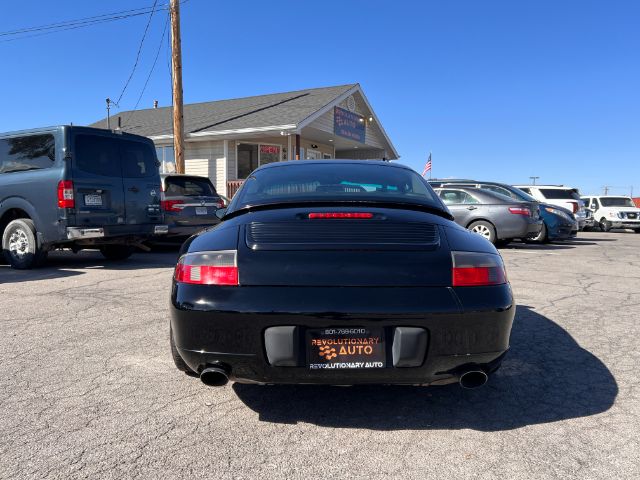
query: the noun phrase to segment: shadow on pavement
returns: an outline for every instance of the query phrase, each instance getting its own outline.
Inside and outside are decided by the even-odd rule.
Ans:
[[[136,253],[128,259],[116,261],[107,260],[97,251],[86,250],[75,254],[68,250],[50,252],[48,258],[42,266],[29,270],[14,270],[4,263],[0,264],[0,284],[7,283],[27,282],[48,279],[70,277],[81,275],[92,269],[117,270],[123,271],[156,268],[174,267],[177,259],[177,250],[173,249],[160,252],[147,253],[143,252]]]
[[[290,424],[304,422],[322,426],[382,430],[423,429],[472,429],[482,431],[496,431],[593,415],[606,411],[612,406],[618,392],[617,384],[612,374],[598,358],[579,346],[567,332],[551,320],[534,312],[529,306],[519,306],[511,337],[511,350],[499,371],[491,377],[487,385],[476,390],[463,390],[457,384],[441,387],[364,386],[344,387],[309,386],[262,386],[234,384],[233,388],[242,402],[258,413],[261,421]]]

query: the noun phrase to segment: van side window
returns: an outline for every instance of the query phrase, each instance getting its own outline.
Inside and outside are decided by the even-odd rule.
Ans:
[[[55,143],[54,136],[50,134],[42,134],[38,135],[33,135],[0,139],[0,173],[5,173],[30,170],[41,169],[51,167],[55,161]]]
[[[159,167],[155,152],[150,146],[140,142],[128,141],[122,143],[123,176],[127,178],[143,178],[157,175],[159,171]]]
[[[75,168],[84,172],[104,176],[114,176],[119,177],[122,175],[120,167],[120,160],[118,148],[119,142],[111,138],[98,135],[89,135],[79,134],[75,136],[75,150],[73,156],[73,163]]]

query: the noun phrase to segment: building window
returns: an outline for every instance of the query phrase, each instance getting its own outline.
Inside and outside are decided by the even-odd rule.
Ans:
[[[158,159],[160,163],[160,173],[175,173],[176,171],[175,159],[174,150],[173,146],[165,146],[163,147],[156,147],[156,151]]]
[[[237,166],[239,179],[246,179],[250,174],[254,170],[259,166],[275,162],[281,161],[282,157],[282,146],[278,145],[258,144],[239,143],[237,147]]]

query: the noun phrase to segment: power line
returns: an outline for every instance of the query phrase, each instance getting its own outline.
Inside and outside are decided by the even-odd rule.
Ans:
[[[149,81],[157,63],[160,54],[162,49],[164,40],[169,22],[169,16],[167,16],[164,27],[162,35],[155,58],[152,66],[150,70],[141,92],[135,105],[133,111],[130,112],[125,123],[127,125],[134,112],[136,111],[145,91]]]
[[[157,5],[158,0],[154,0],[153,6],[141,40],[136,56],[135,62],[133,66],[132,70],[119,96],[117,101],[115,102],[118,106],[134,74],[138,64],[145,39],[151,23],[155,9]]]
[[[135,15],[142,15],[150,12],[151,7],[143,7],[145,8],[132,9],[98,15],[53,23],[33,27],[29,27],[8,31],[0,32],[0,36],[16,35],[20,34],[65,27],[78,24],[95,22],[99,21],[108,20],[113,17],[121,18],[122,16]]]

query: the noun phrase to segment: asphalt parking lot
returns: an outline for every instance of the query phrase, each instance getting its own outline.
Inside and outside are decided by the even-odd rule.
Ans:
[[[130,261],[106,263],[98,253],[54,253],[46,267],[32,271],[14,271],[0,265],[0,478],[9,478],[469,478],[636,478],[640,469],[640,321],[640,234],[584,232],[575,241],[547,246],[514,245],[501,250],[519,304],[511,340],[512,349],[501,370],[482,389],[467,391],[456,387],[267,387],[234,385],[213,389],[175,370],[168,349],[168,292],[176,251],[135,255]]]

